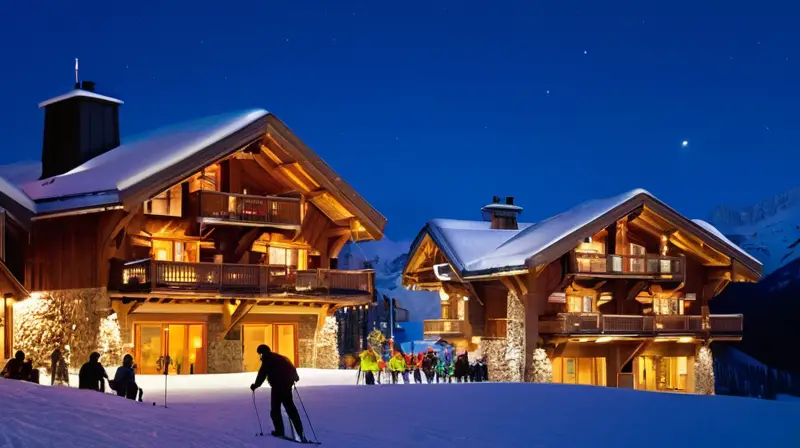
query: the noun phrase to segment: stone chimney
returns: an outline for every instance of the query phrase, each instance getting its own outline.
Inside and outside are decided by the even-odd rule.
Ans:
[[[501,198],[495,195],[491,204],[482,207],[482,211],[484,219],[491,222],[491,229],[500,230],[518,230],[518,215],[523,211],[522,207],[514,205],[514,197],[505,197],[505,203],[501,203]]]

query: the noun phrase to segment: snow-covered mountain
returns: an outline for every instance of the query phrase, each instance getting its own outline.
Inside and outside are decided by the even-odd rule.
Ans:
[[[410,240],[398,242],[385,238],[381,241],[361,243],[348,243],[342,250],[339,256],[339,269],[361,269],[365,267],[365,263],[371,268],[376,270],[376,286],[379,293],[397,299],[397,306],[408,309],[410,321],[421,321],[425,319],[437,319],[441,317],[440,300],[437,293],[426,291],[410,291],[403,288],[401,284],[402,270],[406,262],[411,244]]]
[[[800,258],[800,188],[796,188],[753,205],[737,209],[725,206],[718,207],[711,213],[710,222],[730,239],[763,263],[765,277],[777,271],[781,268]]]

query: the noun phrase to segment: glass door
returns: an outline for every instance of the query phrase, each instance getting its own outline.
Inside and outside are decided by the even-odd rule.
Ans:
[[[296,324],[249,324],[243,325],[242,338],[242,346],[244,362],[244,370],[248,372],[253,372],[258,370],[261,364],[260,357],[256,351],[258,346],[262,344],[268,345],[272,351],[286,357],[295,365],[297,365],[297,335]]]
[[[163,355],[165,350],[161,324],[138,324],[136,327],[136,345],[137,373],[144,374],[159,374],[159,360]]]
[[[262,344],[268,345],[271,349],[274,348],[273,339],[273,327],[270,323],[263,325],[244,325],[242,335],[243,348],[244,368],[244,372],[253,372],[258,371],[261,365],[260,356],[256,351],[258,346]]]
[[[159,323],[155,324],[139,324],[135,325],[136,337],[136,355],[138,367],[137,373],[144,374],[163,374],[162,361],[165,354],[170,356],[172,363],[169,368],[169,374],[187,374],[206,373],[205,330],[205,324],[182,324]]]

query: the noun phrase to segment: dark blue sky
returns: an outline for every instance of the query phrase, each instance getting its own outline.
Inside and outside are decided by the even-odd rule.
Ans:
[[[800,5],[790,1],[661,2],[592,0],[491,2],[453,1],[197,1],[129,2],[48,0],[5,4],[0,19],[0,84],[0,162],[39,158],[43,116],[35,104],[72,87],[74,57],[80,58],[82,78],[98,82],[98,91],[122,98],[121,121],[123,136],[189,118],[250,107],[264,107],[275,113],[388,218],[387,235],[394,239],[410,238],[431,217],[479,219],[479,208],[494,195],[515,195],[527,220],[538,220],[586,200],[642,186],[691,217],[705,217],[717,204],[746,205],[800,184],[795,175],[800,153]]]

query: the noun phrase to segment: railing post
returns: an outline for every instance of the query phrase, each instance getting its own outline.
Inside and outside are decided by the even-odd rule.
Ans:
[[[155,290],[157,286],[157,266],[155,260],[151,259],[147,266],[148,276],[150,280],[151,286],[151,291]]]

